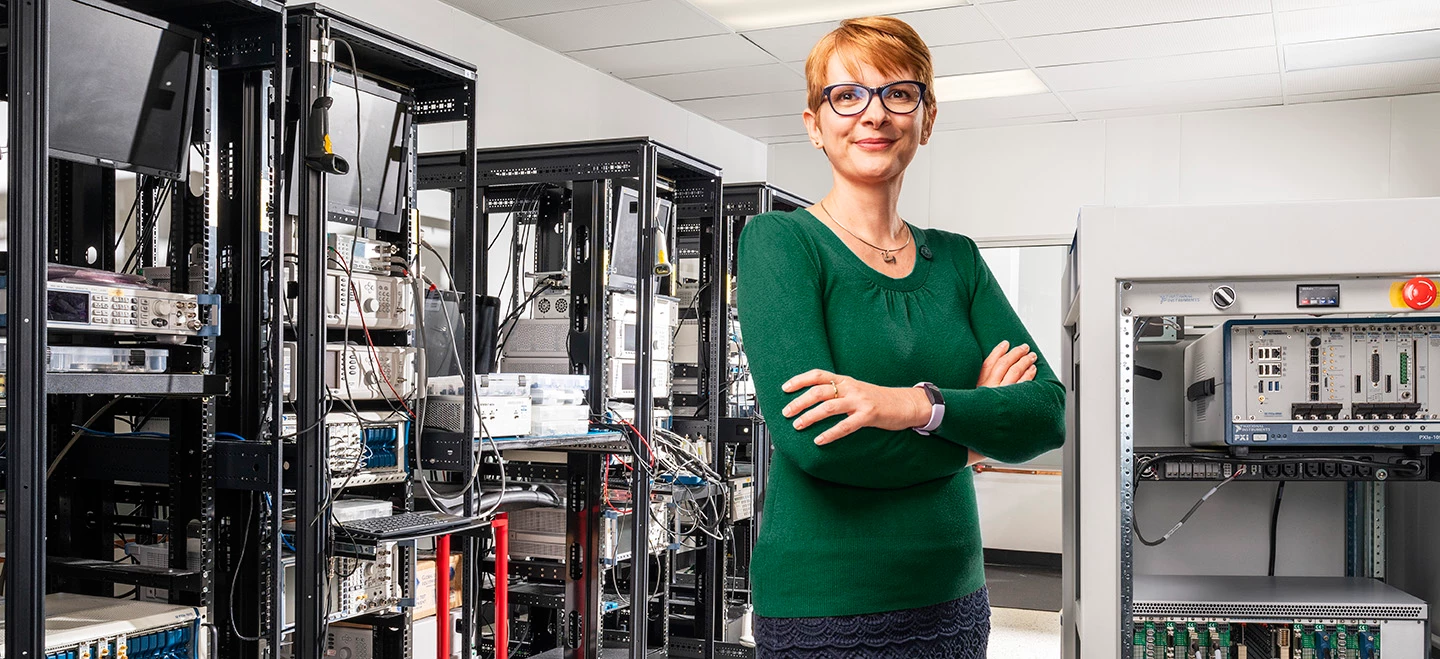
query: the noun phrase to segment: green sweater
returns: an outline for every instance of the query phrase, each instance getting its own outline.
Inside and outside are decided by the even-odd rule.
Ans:
[[[969,237],[911,226],[918,255],[912,273],[896,280],[863,263],[833,231],[805,210],[760,215],[749,221],[740,238],[738,306],[760,410],[766,415],[774,449],[762,524],[751,566],[755,612],[766,617],[842,616],[917,608],[961,598],[985,584],[978,514],[966,447],[1003,462],[1022,462],[1063,444],[1065,390],[1041,355],[1034,381],[996,388],[975,388],[983,358],[1000,342],[1035,345]],[[790,378],[815,367],[882,386],[907,387],[926,380],[941,388],[947,406],[944,420],[933,435],[865,428],[826,446],[815,446],[813,438],[843,417],[833,417],[797,432],[780,411],[802,392],[787,395],[780,387]]]

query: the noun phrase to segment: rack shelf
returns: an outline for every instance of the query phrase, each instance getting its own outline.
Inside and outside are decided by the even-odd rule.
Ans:
[[[51,373],[46,376],[46,392],[52,394],[127,395],[194,396],[218,396],[228,394],[228,378],[221,375],[193,374],[109,374],[87,373]]]

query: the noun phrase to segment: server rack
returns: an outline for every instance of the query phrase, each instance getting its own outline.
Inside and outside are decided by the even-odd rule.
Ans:
[[[726,262],[731,276],[738,276],[738,241],[745,225],[754,216],[772,211],[789,212],[810,206],[812,202],[767,183],[734,183],[725,185],[725,210],[728,221],[732,222],[732,242]],[[749,525],[749,546],[745,548],[746,556],[758,537],[758,530],[762,520],[771,450],[769,437],[762,420],[758,420],[750,449],[754,482],[753,512]],[[732,404],[727,414],[738,417],[745,411]],[[754,413],[742,416],[757,417]],[[728,312],[734,314],[733,306]],[[748,588],[748,567],[746,577]]]
[[[739,330],[734,298],[738,241],[746,221],[758,214],[774,211],[789,211],[809,205],[804,199],[765,183],[736,183],[723,185],[723,217],[715,223],[694,220],[680,224],[676,252],[680,258],[698,258],[701,285],[694,315],[699,330],[700,380],[706,384],[717,383],[716,394],[722,402],[720,409],[695,420],[677,420],[677,428],[691,434],[714,437],[715,469],[728,477],[741,475],[736,467],[748,456],[753,481],[752,518],[738,522],[732,519],[725,539],[709,538],[699,556],[703,569],[699,578],[684,581],[683,588],[693,594],[695,607],[683,611],[697,619],[693,635],[671,634],[671,655],[689,657],[751,657],[753,649],[724,640],[731,605],[729,593],[749,589],[748,566],[756,535],[770,454],[768,435],[752,401],[747,406],[734,390],[749,380],[746,372],[729,358],[731,342],[738,343]],[[708,435],[702,425],[713,416],[719,416],[719,435]],[[689,366],[676,364],[677,376]]]
[[[326,341],[336,333],[327,329],[322,292],[327,264],[325,175],[305,165],[297,152],[287,159],[293,166],[296,206],[289,211],[283,237],[293,234],[297,288],[293,316],[296,446],[294,460],[296,623],[293,635],[294,657],[320,654],[326,639],[327,610],[324,604],[329,563],[340,548],[329,536],[331,522],[323,515],[333,489],[327,471],[327,445],[324,428],[326,394],[322,371]],[[336,63],[350,63],[361,72],[414,90],[411,129],[403,136],[405,171],[416,172],[418,123],[465,122],[467,141],[473,144],[475,125],[475,66],[430,50],[315,3],[289,8],[289,63],[292,77],[287,98],[291,112],[309,111],[320,97]],[[420,246],[416,178],[407,176],[399,226],[376,230],[398,248],[397,256],[408,262]],[[410,657],[410,610],[403,607],[399,613],[375,617],[379,647],[402,657]],[[415,509],[411,479],[399,484],[369,486],[367,491],[408,511]],[[414,327],[400,330],[367,330],[376,345],[400,346],[415,345]],[[413,543],[399,548],[399,579],[413,602]],[[295,137],[290,147],[298,152],[318,138],[307,121],[293,121]],[[460,236],[470,227],[474,209],[456,207]],[[473,351],[473,333],[459,338],[461,350]],[[410,423],[410,442],[418,438],[418,423]],[[466,279],[474,276],[467,263],[458,263]],[[474,496],[466,496],[466,512],[473,511]],[[467,621],[466,632],[473,632],[473,621]],[[474,312],[467,303],[462,313]]]
[[[1147,417],[1179,400],[1140,402],[1148,379],[1140,354],[1154,364],[1155,352],[1143,353],[1142,319],[1181,316],[1192,318],[1186,325],[1204,326],[1223,316],[1307,316],[1317,311],[1342,315],[1391,316],[1414,312],[1391,302],[1389,287],[1435,267],[1423,250],[1391,248],[1434,236],[1440,209],[1432,199],[1413,199],[1203,207],[1083,208],[1061,295],[1067,336],[1063,345],[1069,434],[1064,451],[1063,517],[1062,648],[1064,657],[1132,657],[1137,563],[1145,549],[1134,542],[1136,511],[1144,499],[1186,506],[1194,496],[1175,493],[1176,483],[1153,484],[1137,497],[1141,455],[1190,451],[1174,437],[1158,437]],[[1386,579],[1390,560],[1412,565],[1433,555],[1431,547],[1388,548],[1387,491],[1402,485],[1371,472],[1368,477],[1333,478],[1320,473],[1313,481],[1352,481],[1328,497],[1285,498],[1286,506],[1306,505],[1305,551],[1312,555],[1296,569],[1306,574]],[[1204,536],[1200,545],[1180,535],[1205,522],[1199,516],[1173,540],[1185,554],[1184,574],[1264,574],[1263,554],[1239,551],[1246,529],[1235,526]],[[1297,282],[1335,282],[1346,290],[1343,306],[1325,310],[1297,309]],[[1434,474],[1433,456],[1419,446],[1401,450],[1361,447],[1344,453],[1424,461],[1427,474]],[[1258,508],[1269,513],[1269,498],[1236,502],[1215,514],[1226,518]],[[1234,310],[1211,299],[1213,291],[1225,285],[1242,300]],[[1338,244],[1333,237],[1350,235],[1364,225],[1366,241]],[[1320,460],[1335,451],[1299,450],[1295,453]],[[1208,506],[1227,506],[1226,496],[1217,496]],[[1335,560],[1316,558],[1319,545]],[[1144,480],[1188,480],[1157,475]],[[1286,480],[1268,475],[1247,480]],[[1326,549],[1323,538],[1338,540]],[[1406,587],[1425,587],[1422,579]]]
[[[657,286],[669,287],[667,279],[657,282],[652,270],[657,252],[653,228],[659,176],[672,182],[679,223],[697,219],[715,228],[722,214],[720,169],[647,138],[627,139],[482,150],[478,155],[477,198],[483,213],[514,209],[530,186],[549,184],[564,188],[569,193],[568,235],[553,233],[558,225],[547,225],[537,246],[537,270],[551,270],[568,263],[571,280],[571,345],[572,371],[591,375],[591,411],[602,416],[609,396],[606,268],[609,237],[607,184],[623,179],[634,180],[640,187],[636,283],[637,311],[637,366],[634,425],[652,429],[654,400],[649,384],[654,376],[652,357],[652,317]],[[512,570],[542,578],[562,577],[565,585],[556,650],[540,655],[585,658],[616,654],[619,649],[601,649],[601,570],[598,561],[591,558],[560,567],[512,562]],[[567,544],[586,558],[596,556],[601,508],[598,494],[607,467],[595,454],[571,452],[565,469],[571,503],[567,510]],[[627,630],[606,632],[606,641],[627,645],[631,657],[647,657],[652,652],[647,638],[651,578],[648,560],[634,559],[630,575],[630,605]],[[718,364],[701,390],[713,413],[704,423],[707,438],[719,435],[720,384]],[[649,516],[636,514],[633,529],[632,557],[649,556]],[[636,477],[630,495],[632,502],[648,502],[652,495],[649,481]],[[645,455],[638,439],[623,452]],[[711,322],[717,337],[720,324]]]
[[[161,190],[170,195],[170,290],[199,293],[205,330],[171,346],[169,374],[47,373],[47,352],[53,335],[79,345],[86,339],[48,327],[46,305],[50,262],[115,270],[115,169],[53,160],[49,134],[48,90],[67,83],[49,76],[50,2],[7,2],[7,60],[10,127],[7,318],[8,392],[8,437],[27,440],[7,443],[7,594],[5,644],[12,656],[43,656],[45,647],[45,594],[52,589],[112,595],[116,584],[168,589],[171,602],[205,606],[211,631],[228,621],[213,586],[217,554],[229,548],[219,531],[227,516],[222,481],[215,477],[227,451],[216,439],[217,413],[232,375],[232,365],[217,357],[224,327],[213,307],[231,293],[220,260],[237,245],[233,231],[263,222],[260,194],[239,205],[221,202],[238,194],[237,181],[266,175],[254,161],[235,162],[233,149],[240,141],[263,150],[271,135],[253,117],[268,101],[252,95],[237,103],[226,94],[240,86],[263,88],[275,69],[284,27],[280,2],[122,2],[124,10],[202,33],[195,122],[187,143],[202,167],[193,192],[185,181],[158,183],[150,178],[137,190],[135,250],[141,265],[159,265]],[[123,451],[76,432],[66,450],[56,438],[69,436],[74,414],[94,412],[94,424],[108,427],[115,414],[164,414],[170,421],[167,437],[125,437]],[[113,533],[168,537],[165,567],[115,564]],[[136,505],[136,512],[123,516],[107,507],[121,500]],[[187,547],[193,539],[199,547],[198,567],[188,566]],[[141,412],[140,397],[150,399],[150,412]]]

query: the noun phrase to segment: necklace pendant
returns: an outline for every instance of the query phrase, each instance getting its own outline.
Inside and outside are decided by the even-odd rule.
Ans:
[[[885,263],[889,264],[893,264],[897,262],[896,257],[892,255],[889,251],[882,251],[882,257]]]

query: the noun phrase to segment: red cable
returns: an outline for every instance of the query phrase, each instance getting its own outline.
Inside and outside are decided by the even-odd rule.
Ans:
[[[368,330],[368,325],[364,318],[364,313],[359,301],[358,289],[354,286],[353,274],[347,263],[337,250],[330,248],[336,258],[347,275],[347,284],[351,293],[352,301],[359,312],[362,329],[375,368],[381,375],[391,392],[402,407],[412,419],[418,418],[398,392],[384,369],[381,365],[376,347]]]
[[[632,423],[626,419],[620,418],[620,421],[633,430],[637,435],[646,448],[649,454],[649,465],[653,468],[655,465],[655,455],[653,449],[644,434]]]

